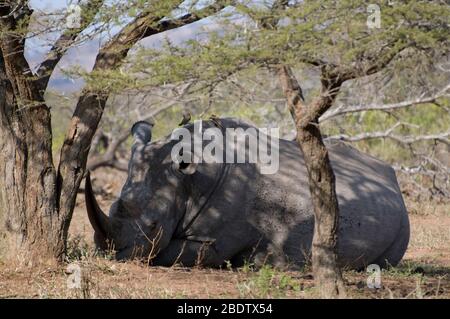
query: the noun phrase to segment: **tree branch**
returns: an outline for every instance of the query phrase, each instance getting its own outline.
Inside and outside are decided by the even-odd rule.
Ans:
[[[206,17],[217,13],[227,6],[235,2],[228,0],[220,0],[206,7],[191,13],[188,13],[176,19],[162,20],[164,16],[153,16],[150,10],[140,15],[129,24],[118,34],[103,47],[98,56],[94,68],[96,70],[108,69],[118,66],[119,62],[123,60],[132,46],[140,40],[147,37],[174,29],[200,20]],[[180,0],[177,5],[179,5],[184,2]]]
[[[327,73],[322,73],[321,84],[321,91],[318,97],[317,96],[303,113],[297,117],[298,121],[297,126],[306,127],[312,123],[318,124],[320,117],[327,111],[328,111],[333,104],[340,90],[342,83],[340,79],[333,78],[329,78]]]
[[[354,106],[341,106],[330,110],[323,115],[320,119],[320,124],[334,117],[345,114],[365,111],[374,110],[379,110],[384,111],[402,108],[416,105],[421,104],[430,103],[434,103],[438,99],[444,97],[449,97],[450,85],[449,83],[447,86],[442,89],[438,92],[432,95],[427,97],[421,96],[415,99],[403,101],[402,102],[387,104],[375,104],[363,106],[358,105]]]
[[[330,72],[330,77],[337,78],[342,82],[360,77],[367,76],[374,74],[382,70],[388,66],[400,53],[409,47],[410,47],[414,44],[409,42],[403,43],[397,41],[393,42],[389,45],[381,46],[383,50],[383,48],[387,48],[387,52],[382,52],[382,50],[376,52],[371,56],[363,57],[361,63],[357,63],[356,65],[342,69],[337,67],[333,68]]]
[[[393,133],[395,129],[401,126],[405,126],[406,123],[399,122],[390,128],[384,131],[370,132],[362,133],[352,136],[345,134],[341,134],[337,135],[329,136],[325,139],[332,140],[338,140],[350,142],[355,142],[372,139],[385,138],[391,139],[401,144],[409,145],[421,141],[439,141],[448,145],[450,145],[450,141],[448,138],[450,135],[450,131],[445,133],[424,135],[411,136],[407,136],[399,135]]]
[[[45,61],[42,62],[37,71],[38,78],[36,81],[41,92],[45,91],[49,81],[52,72],[61,59],[74,42],[78,36],[87,26],[93,22],[96,14],[104,3],[104,0],[91,0],[81,6],[81,15],[80,28],[72,30],[67,30],[59,37],[50,50]]]
[[[32,80],[30,68],[24,54],[25,38],[21,31],[16,30],[20,22],[13,15],[11,10],[16,10],[16,13],[27,23],[32,12],[28,6],[28,2],[24,2],[19,9],[20,3],[13,9],[7,4],[0,3],[0,29],[0,44],[1,50],[4,60],[5,68],[12,85],[14,93],[17,99],[19,106],[24,107],[40,107],[47,108],[44,102],[43,96],[36,89]]]

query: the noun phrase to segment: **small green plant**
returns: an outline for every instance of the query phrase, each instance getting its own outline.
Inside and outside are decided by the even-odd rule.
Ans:
[[[88,245],[82,236],[75,236],[68,239],[67,243],[66,258],[66,262],[70,263],[70,262],[82,260],[94,255],[95,251]]]
[[[254,271],[255,270],[254,265],[254,264],[247,261],[245,261],[243,266],[239,269],[242,273],[247,274],[248,274]]]
[[[237,285],[241,295],[245,297],[248,296],[258,298],[280,298],[287,297],[291,291],[297,292],[301,290],[301,287],[300,283],[289,275],[268,265],[265,265],[249,276],[250,277]],[[247,265],[244,271],[250,272]]]

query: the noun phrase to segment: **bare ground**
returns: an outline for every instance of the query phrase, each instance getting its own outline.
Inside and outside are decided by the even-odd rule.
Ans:
[[[266,266],[256,272],[249,267],[237,269],[218,269],[148,267],[137,261],[122,263],[116,262],[107,256],[94,256],[92,246],[92,231],[86,216],[83,203],[80,199],[75,211],[71,231],[70,263],[57,266],[48,266],[18,263],[0,263],[0,298],[7,298],[249,298],[312,298],[317,297],[311,273],[308,268],[301,272],[282,272]],[[405,197],[411,221],[411,239],[407,253],[399,266],[381,273],[381,289],[369,289],[366,283],[369,274],[363,272],[344,271],[344,276],[347,286],[349,298],[450,298],[450,201],[430,198],[426,200]],[[98,181],[115,194],[121,185],[123,176],[118,180],[116,175],[113,182],[107,179]],[[106,211],[113,196],[104,196],[101,202]],[[73,280],[79,266],[81,279],[79,286]],[[75,283],[76,288],[70,288]]]

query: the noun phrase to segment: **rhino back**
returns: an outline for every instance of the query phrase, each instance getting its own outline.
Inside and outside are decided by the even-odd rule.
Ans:
[[[267,175],[261,174],[258,164],[226,164],[224,174],[217,178],[217,166],[208,166],[204,164],[194,176],[197,186],[204,184],[204,190],[198,194],[207,194],[207,189],[212,188],[211,195],[203,196],[193,200],[187,210],[187,214],[181,224],[186,231],[181,233],[188,239],[203,241],[211,239],[216,250],[224,260],[231,259],[242,252],[246,257],[254,257],[258,250],[266,261],[269,255],[273,255],[273,259],[268,261],[275,264],[284,263],[303,264],[310,254],[314,224],[313,210],[310,197],[308,177],[302,154],[296,142],[279,139],[279,169],[275,174]],[[409,237],[409,226],[408,217],[393,169],[389,165],[340,142],[327,145],[336,179],[336,189],[340,210],[339,245],[339,257],[342,264],[358,268],[386,257],[394,264],[399,261],[405,252]],[[253,126],[245,122],[234,119],[222,119],[223,127],[241,127],[245,129]]]
[[[342,264],[357,268],[377,260],[400,236],[403,241],[409,237],[409,227],[407,214],[393,169],[389,165],[340,142],[327,145],[336,180],[336,189],[340,210],[339,245],[339,256]],[[314,223],[313,210],[311,202],[307,173],[302,155],[296,142],[280,140],[280,169],[275,175],[261,175],[257,184],[254,210],[249,217],[252,224],[268,237],[273,245],[282,250],[293,263],[303,263],[310,254]],[[403,256],[406,245],[402,246],[397,254]]]

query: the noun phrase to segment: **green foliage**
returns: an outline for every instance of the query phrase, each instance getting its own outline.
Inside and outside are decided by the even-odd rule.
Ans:
[[[237,6],[234,16],[242,16],[252,20],[258,27],[248,27],[242,24],[230,22],[229,17],[214,20],[224,26],[221,33],[211,32],[207,41],[188,40],[182,47],[176,47],[168,43],[161,49],[144,49],[137,53],[134,62],[127,73],[114,71],[103,74],[108,83],[120,83],[120,87],[129,87],[144,86],[195,79],[199,81],[219,81],[240,70],[282,63],[293,65],[307,63],[332,65],[342,70],[350,68],[363,70],[371,67],[374,61],[389,58],[406,47],[414,51],[444,51],[450,37],[448,22],[450,18],[450,10],[448,6],[439,1],[398,1],[392,6],[381,4],[381,28],[368,28],[367,24],[368,16],[366,3],[361,1],[304,1],[283,10],[270,11],[262,6]],[[103,85],[99,74],[92,74],[91,85]],[[146,77],[136,77],[142,70],[146,70]]]
[[[301,288],[300,282],[284,272],[277,270],[270,266],[266,265],[261,268],[252,276],[251,276],[246,280],[238,284],[238,288],[241,294],[246,297],[250,296],[254,298],[281,298],[285,297],[289,291],[299,292]]]

